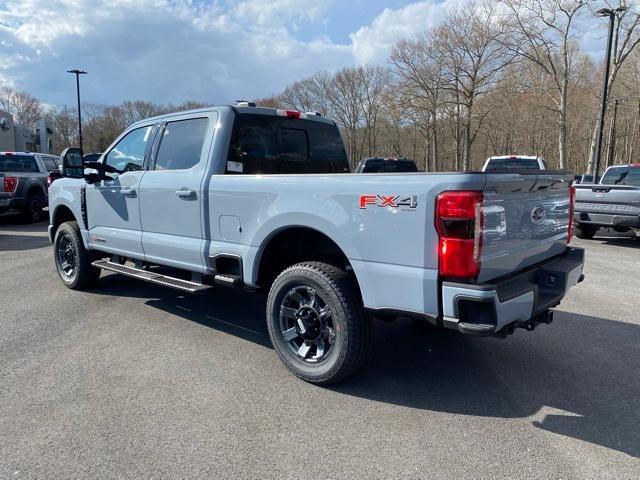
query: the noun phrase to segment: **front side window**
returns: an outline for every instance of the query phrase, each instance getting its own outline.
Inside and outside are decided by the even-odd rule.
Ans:
[[[208,118],[198,118],[192,119],[168,122],[163,133],[156,160],[155,166],[155,170],[183,170],[192,168],[199,163],[201,156],[208,124]]]
[[[138,171],[143,169],[145,153],[148,144],[152,139],[153,126],[148,126],[136,129],[130,132],[118,142],[106,156],[105,160],[105,164],[113,169],[115,173],[120,174],[131,171]]]

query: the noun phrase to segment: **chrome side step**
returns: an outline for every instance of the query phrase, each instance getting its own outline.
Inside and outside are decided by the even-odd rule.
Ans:
[[[91,263],[95,267],[114,272],[134,278],[160,285],[171,287],[189,293],[196,293],[212,289],[212,286],[185,280],[156,273],[150,271],[124,265],[106,260],[98,260]]]
[[[216,274],[214,277],[214,282],[219,285],[230,287],[235,287],[240,285],[241,281],[241,277],[237,275],[225,274]]]

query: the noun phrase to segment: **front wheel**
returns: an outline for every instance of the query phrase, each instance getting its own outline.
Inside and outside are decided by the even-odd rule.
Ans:
[[[583,239],[593,239],[599,227],[593,225],[578,223],[575,227],[575,233],[578,238]]]
[[[92,266],[91,263],[92,257],[91,252],[85,249],[77,222],[72,221],[61,224],[56,232],[54,242],[54,252],[55,264],[59,275],[64,284],[70,289],[79,290],[95,286],[99,278],[100,273],[100,269]]]
[[[352,374],[365,362],[371,347],[371,322],[364,313],[359,293],[353,277],[347,272],[335,266],[319,262],[304,262],[289,267],[276,278],[269,292],[267,303],[267,319],[269,334],[275,350],[284,365],[301,379],[312,383],[326,385],[342,379]]]

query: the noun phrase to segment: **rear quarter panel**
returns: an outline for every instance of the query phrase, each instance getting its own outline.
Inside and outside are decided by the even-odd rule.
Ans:
[[[264,248],[270,238],[286,228],[301,226],[317,230],[332,239],[348,257],[360,284],[366,307],[380,309],[400,309],[437,315],[437,237],[434,227],[434,200],[438,193],[450,189],[483,189],[485,182],[485,175],[459,174],[415,174],[394,175],[374,174],[306,175],[213,175],[209,189],[209,209],[213,238],[210,253],[234,253],[242,256],[245,282],[255,286],[259,265]],[[401,198],[415,196],[415,206],[378,206],[382,201],[360,208],[360,195],[382,195]],[[221,216],[237,217],[242,231],[232,239],[219,230]]]

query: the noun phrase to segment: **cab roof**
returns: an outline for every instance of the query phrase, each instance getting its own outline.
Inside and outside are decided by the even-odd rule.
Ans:
[[[322,116],[317,112],[299,112],[295,110],[287,109],[279,109],[267,107],[259,107],[254,104],[247,102],[239,102],[238,104],[213,106],[181,111],[177,111],[148,118],[137,121],[132,126],[141,123],[147,123],[150,121],[160,121],[170,119],[179,115],[203,113],[207,113],[224,109],[231,109],[238,113],[295,118],[302,120],[308,120],[325,124],[335,125],[335,122]]]

